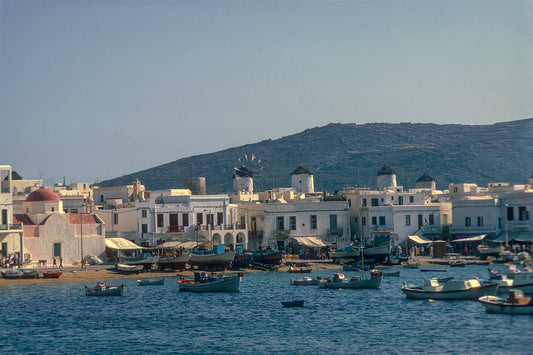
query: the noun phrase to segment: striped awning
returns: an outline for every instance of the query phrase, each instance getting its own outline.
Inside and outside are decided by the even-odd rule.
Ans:
[[[142,249],[141,247],[130,241],[126,239],[122,238],[106,238],[105,240],[105,244],[107,248],[121,250],[135,250]]]
[[[295,240],[295,241],[308,247],[318,248],[327,246],[320,238],[316,237],[292,237],[291,239]]]
[[[409,238],[408,239],[413,242],[419,244],[429,244],[433,242],[431,241],[416,235],[411,235],[407,237]]]

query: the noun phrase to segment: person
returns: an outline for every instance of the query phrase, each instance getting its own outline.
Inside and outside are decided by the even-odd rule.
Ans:
[[[53,261],[53,267],[56,267],[57,265],[56,259],[54,256]]]
[[[60,258],[59,261],[60,259],[59,268],[62,269],[63,267],[63,260],[61,256]]]

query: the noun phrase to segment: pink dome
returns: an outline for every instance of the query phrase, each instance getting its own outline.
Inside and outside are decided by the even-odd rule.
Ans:
[[[29,194],[25,201],[27,202],[48,201],[60,201],[60,199],[58,195],[54,192],[50,190],[43,187]]]

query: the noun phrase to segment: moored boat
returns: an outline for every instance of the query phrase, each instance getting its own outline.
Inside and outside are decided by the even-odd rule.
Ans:
[[[353,259],[359,257],[361,253],[359,248],[355,247],[346,247],[342,248],[343,247],[336,249],[334,252],[330,253],[330,257],[332,260],[345,259]]]
[[[383,277],[381,273],[378,275],[367,278],[357,276],[347,279],[344,274],[340,273],[335,273],[331,279],[323,279],[319,280],[318,284],[319,288],[346,289],[344,288],[355,289],[377,289],[380,287]]]
[[[512,289],[508,291],[508,297],[506,298],[494,296],[484,296],[477,299],[481,302],[488,312],[511,314],[533,314],[533,298],[529,297],[524,297],[524,293],[520,290]]]
[[[10,279],[17,279],[22,277],[23,275],[23,273],[21,269],[6,269],[5,271],[1,272],[3,278]]]
[[[493,284],[497,284],[499,286],[498,291],[499,294],[506,294],[512,289],[518,289],[527,294],[533,294],[533,271],[522,271],[514,273],[512,280],[506,275],[501,275],[500,279],[491,280]]]
[[[94,288],[90,288],[85,285],[85,296],[122,296],[125,285],[115,286],[107,285],[106,282],[98,281]]]
[[[304,305],[304,300],[295,300],[291,301],[281,301],[281,303],[283,306],[284,307],[303,307]]]
[[[172,270],[182,270],[186,268],[190,260],[190,253],[185,253],[181,255],[171,256],[159,256],[157,264],[159,269],[162,270],[168,268]]]
[[[386,272],[382,271],[383,276],[393,276],[397,277],[400,276],[400,271],[390,272]]]
[[[115,267],[119,273],[128,274],[141,272],[144,268],[144,266],[142,265],[130,265],[122,263],[119,263],[115,265]]]
[[[234,260],[235,255],[235,251],[229,251],[221,253],[204,253],[202,254],[193,252],[190,256],[190,263],[193,265],[203,266],[207,267],[214,266],[218,266],[222,267],[227,266]]]
[[[190,279],[181,277],[178,279],[179,291],[204,292],[238,292],[241,281],[244,273],[240,273],[227,276],[223,275],[219,275],[212,273],[210,274],[204,271],[194,271],[194,279]]]
[[[291,279],[290,281],[291,285],[295,285],[299,286],[306,285],[318,285],[318,283],[321,278],[317,276],[316,278],[306,277],[305,277],[298,279]]]
[[[273,265],[278,265],[281,263],[283,256],[283,252],[279,251],[276,251],[270,248],[267,248],[269,249],[258,251],[254,251],[253,254],[253,260],[255,263]]]
[[[151,286],[164,285],[165,278],[161,278],[159,279],[139,279],[137,280],[137,284],[140,286]]]
[[[308,268],[304,266],[300,267],[294,267],[291,265],[288,270],[289,273],[308,273],[312,272],[312,269]]]
[[[37,270],[33,269],[21,269],[22,273],[21,279],[22,278],[26,279],[31,278],[39,278],[39,273]]]
[[[445,282],[440,281],[435,278],[424,280],[424,285],[412,285],[406,284],[401,287],[407,298],[418,299],[439,299],[446,300],[469,299],[477,299],[482,296],[487,295],[495,295],[498,287],[497,285],[482,285],[477,279],[459,280],[449,280]]]
[[[140,265],[145,269],[149,270],[152,266],[153,265],[159,262],[159,256],[153,256],[149,253],[145,253],[140,257],[123,257],[123,262],[120,264],[133,265]]]
[[[43,278],[59,278],[62,274],[62,272],[58,271],[52,271],[42,270]]]

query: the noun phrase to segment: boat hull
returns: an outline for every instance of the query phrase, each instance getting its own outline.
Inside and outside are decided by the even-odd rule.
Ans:
[[[241,280],[241,276],[237,275],[221,278],[220,280],[205,282],[189,282],[182,280],[178,280],[179,289],[180,291],[197,292],[239,292],[239,288]]]
[[[169,268],[173,270],[181,270],[185,269],[190,260],[190,254],[179,255],[181,256],[171,257],[159,257],[158,266],[159,264],[159,269],[164,270],[165,268]]]
[[[409,285],[406,285],[401,288],[405,294],[407,298],[414,299],[429,299],[452,300],[477,299],[483,296],[490,295],[495,295],[498,289],[498,285],[491,285],[472,288],[465,290],[437,291],[429,291],[410,287]]]
[[[319,280],[319,288],[342,289],[379,289],[383,278],[382,274],[380,276],[369,278],[371,279],[350,279],[343,282],[339,282],[323,280]]]
[[[234,259],[235,255],[235,251],[231,251],[221,254],[191,254],[189,262],[193,265],[229,265]]]
[[[306,277],[302,279],[291,279],[291,285],[301,286],[308,285],[318,285],[319,280],[318,278],[314,278]]]
[[[497,313],[514,314],[533,314],[533,303],[525,304],[509,303],[504,299],[499,297],[493,296],[484,296],[477,299],[482,303],[485,308],[487,312]]]
[[[22,278],[23,274],[24,273],[20,270],[7,270],[9,271],[2,272],[2,277],[8,279],[17,279]]]
[[[62,272],[48,271],[43,271],[43,278],[59,278],[62,274]]]
[[[85,291],[86,296],[121,296],[123,295],[124,285],[119,285],[121,286],[107,286],[104,288],[96,288],[92,289],[85,286]]]
[[[275,265],[280,265],[283,257],[283,253],[281,252],[275,252],[269,253],[259,252],[253,254],[253,261],[262,264]]]
[[[138,285],[141,286],[151,286],[164,285],[164,279],[152,280],[144,280],[140,279],[142,280],[137,280]]]

